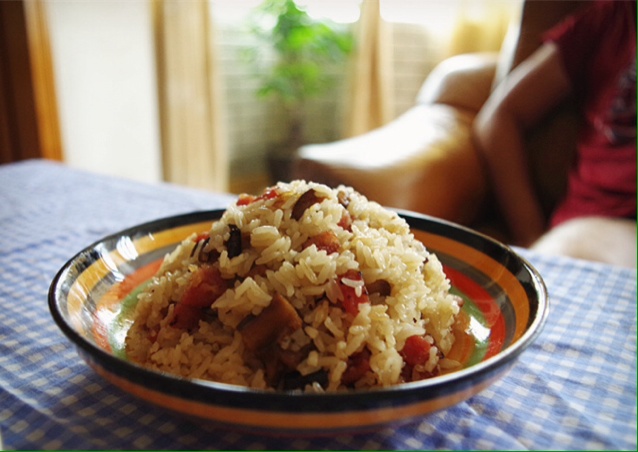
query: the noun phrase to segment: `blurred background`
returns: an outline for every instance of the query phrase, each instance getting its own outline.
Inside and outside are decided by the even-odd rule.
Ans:
[[[324,143],[360,134],[391,121],[413,106],[418,91],[432,69],[447,57],[470,52],[498,51],[511,25],[519,19],[520,0],[133,0],[12,0],[0,2],[0,163],[38,157],[60,160],[73,167],[148,182],[165,181],[207,190],[255,193],[274,181],[286,178],[287,161],[295,148],[304,143]]]

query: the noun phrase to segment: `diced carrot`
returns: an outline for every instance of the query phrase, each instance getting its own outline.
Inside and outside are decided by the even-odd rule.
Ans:
[[[361,288],[361,293],[358,295],[356,288],[346,284],[342,281],[345,279],[356,281],[364,281],[361,272],[354,270],[348,270],[339,280],[339,286],[343,297],[342,304],[345,311],[355,316],[359,313],[359,304],[364,303],[369,303],[368,293],[364,284]]]
[[[214,301],[226,291],[227,287],[227,282],[222,278],[218,269],[209,265],[204,265],[193,276],[189,286],[184,293],[181,300],[175,305],[173,325],[179,328],[188,329],[194,327],[202,316],[204,309],[210,307]]]
[[[237,206],[243,206],[248,205],[255,201],[258,197],[251,195],[247,194],[244,194],[240,195],[236,203]]]
[[[302,248],[306,248],[314,244],[318,250],[324,250],[327,254],[331,254],[339,251],[341,247],[341,244],[337,236],[331,231],[325,231],[315,236],[311,237],[303,244]]]
[[[264,191],[261,195],[257,196],[252,195],[248,194],[241,194],[238,199],[236,203],[237,206],[243,206],[248,205],[259,200],[267,200],[277,198],[279,194],[275,187],[270,187]]]
[[[344,210],[344,212],[339,222],[338,221],[338,226],[342,227],[343,229],[351,232],[352,230],[352,218],[348,212]]]
[[[400,353],[406,363],[411,366],[421,365],[426,363],[430,356],[430,350],[432,345],[422,336],[414,335],[407,338],[404,346]]]

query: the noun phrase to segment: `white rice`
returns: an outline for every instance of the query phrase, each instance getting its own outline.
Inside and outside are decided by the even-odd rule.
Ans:
[[[300,390],[325,391],[389,386],[414,379],[427,378],[452,365],[445,357],[454,342],[452,326],[459,311],[458,298],[449,293],[450,285],[436,256],[412,235],[406,222],[394,212],[383,208],[348,187],[331,188],[311,182],[295,181],[276,185],[260,197],[241,196],[239,204],[230,206],[219,220],[213,223],[206,241],[192,235],[166,257],[157,274],[139,296],[134,321],[126,340],[127,353],[130,359],[144,366],[190,378],[198,378],[263,389],[280,389],[290,374],[300,379]],[[187,328],[175,325],[178,307],[202,266],[214,267],[227,286],[217,298],[208,300],[200,318]],[[249,347],[245,324],[265,313],[278,293],[293,307],[301,322],[299,326],[274,325],[278,332],[275,343]],[[425,337],[431,345],[428,360],[409,370],[402,354],[404,345],[411,336]],[[369,292],[367,302],[359,303],[357,314],[347,313],[344,300],[346,286],[358,297]],[[365,359],[367,364],[354,381],[341,381],[358,359]],[[337,242],[338,249],[333,252],[311,243],[323,234]],[[314,190],[312,202],[299,213],[298,199],[310,190]],[[240,252],[230,249],[233,233],[242,237]],[[295,355],[294,362],[273,367],[272,361]],[[380,280],[387,290],[373,289]]]

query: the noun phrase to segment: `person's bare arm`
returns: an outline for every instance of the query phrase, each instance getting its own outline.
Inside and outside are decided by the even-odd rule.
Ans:
[[[528,246],[544,232],[546,222],[531,180],[529,167],[524,149],[524,133],[569,94],[571,87],[569,80],[564,70],[556,47],[552,44],[545,44],[511,73],[492,94],[478,115],[474,124],[474,138],[489,173],[497,199],[513,236],[514,244]]]

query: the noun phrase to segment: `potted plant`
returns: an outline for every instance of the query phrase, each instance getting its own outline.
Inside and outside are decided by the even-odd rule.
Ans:
[[[257,96],[262,99],[274,99],[282,110],[284,117],[286,131],[284,140],[268,152],[269,164],[273,178],[277,180],[286,180],[293,152],[306,142],[305,127],[307,102],[326,93],[334,79],[327,69],[335,65],[344,63],[347,56],[353,49],[353,38],[350,30],[340,30],[334,25],[326,21],[319,21],[312,18],[292,0],[265,0],[255,11],[253,31],[261,39],[269,43],[277,59],[263,74]]]

